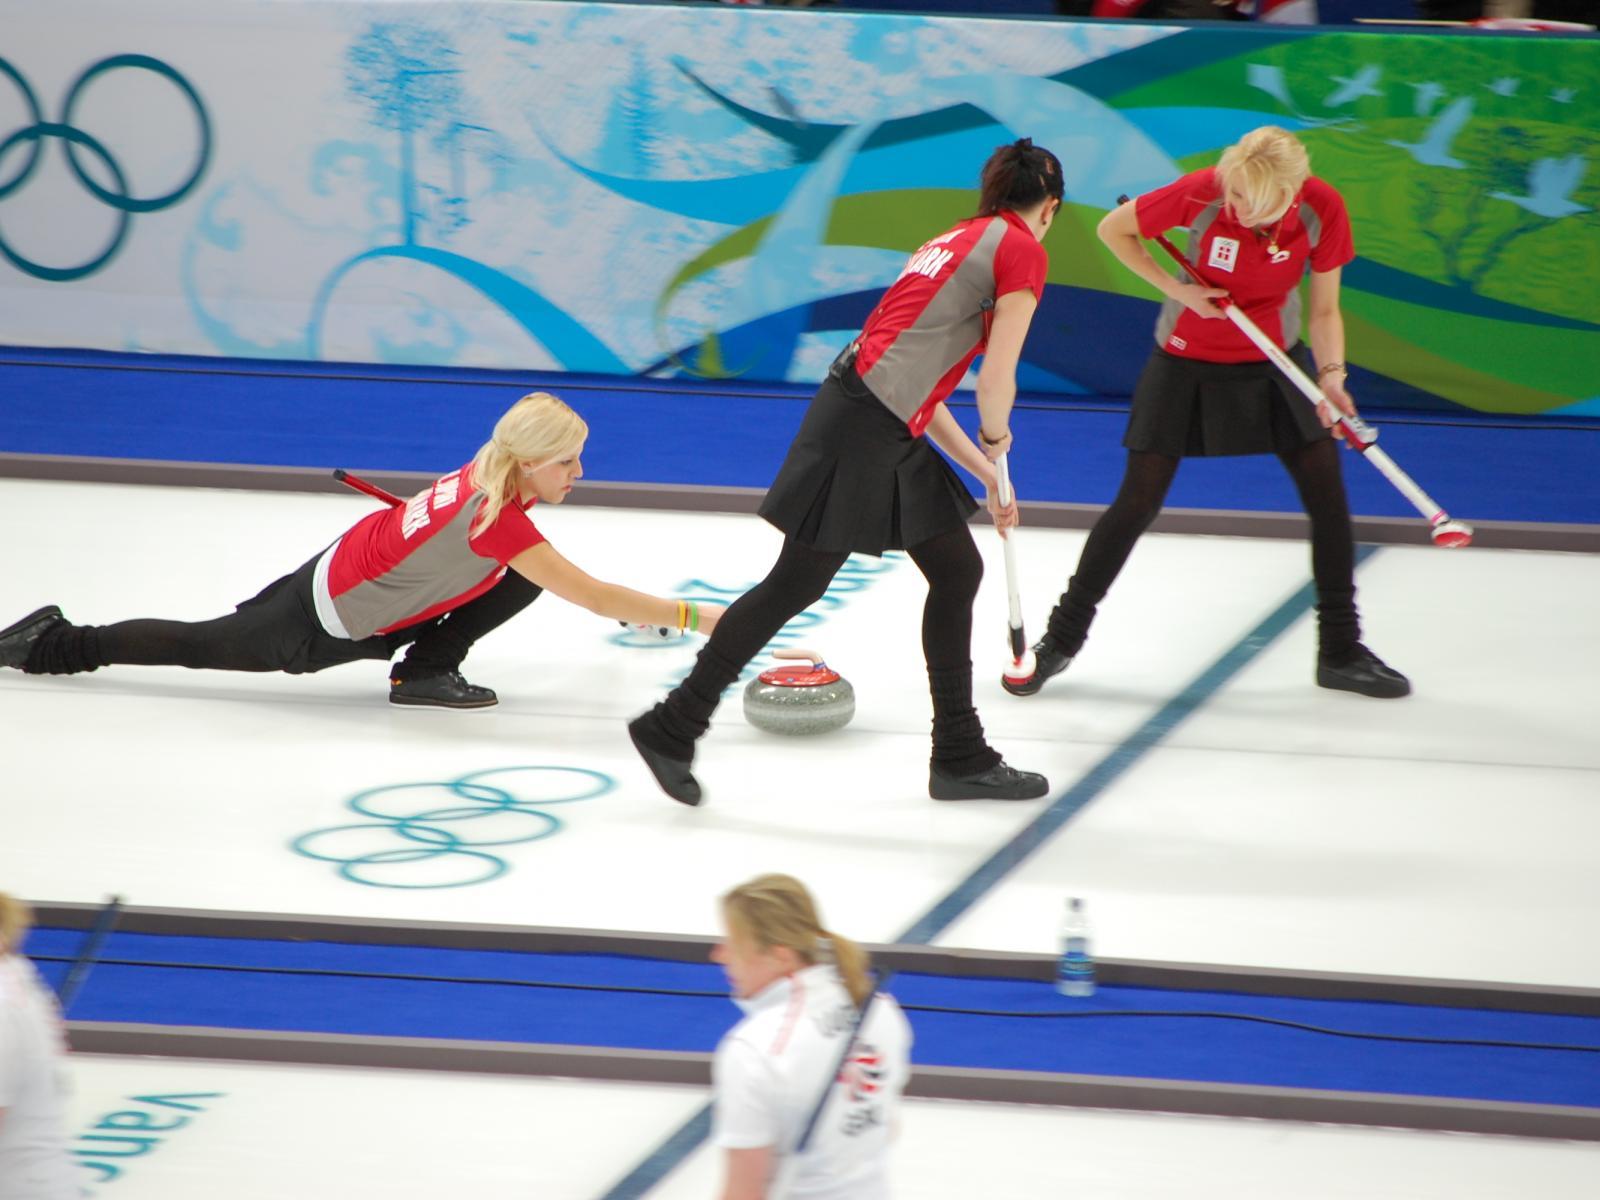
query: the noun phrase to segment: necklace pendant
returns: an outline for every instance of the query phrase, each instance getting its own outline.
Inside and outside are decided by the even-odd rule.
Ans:
[[[1276,256],[1279,252],[1279,248],[1275,241],[1269,241],[1268,246],[1269,255]]]

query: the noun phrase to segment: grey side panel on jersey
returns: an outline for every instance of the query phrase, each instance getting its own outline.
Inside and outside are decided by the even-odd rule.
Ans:
[[[378,579],[365,581],[334,598],[335,608],[350,637],[358,640],[465,592],[482,582],[495,566],[491,560],[474,552],[468,543],[469,527],[482,501],[463,505],[452,519],[430,536],[423,544]]]
[[[1282,335],[1282,345],[1286,348],[1291,348],[1300,340],[1302,327],[1302,302],[1299,290],[1296,286],[1289,291],[1280,310],[1280,320]]]
[[[941,378],[963,359],[971,347],[983,337],[983,300],[994,300],[994,258],[1008,226],[1004,219],[996,216],[915,321],[902,332],[862,379],[870,389],[895,414],[907,422],[927,399]]]
[[[1300,210],[1300,216],[1302,224],[1306,229],[1309,248],[1314,250],[1319,243],[1322,231],[1322,224],[1319,214],[1307,204],[1302,203]]]
[[[1281,314],[1283,345],[1290,348],[1300,340],[1302,330],[1302,303],[1299,289],[1295,288],[1288,293]],[[1309,205],[1302,203],[1300,207],[1300,217],[1307,234],[1309,247],[1314,250],[1320,239],[1322,228],[1320,217]]]
[[[1158,346],[1165,346],[1184,310],[1184,305],[1169,297],[1162,300],[1155,328],[1155,339]],[[1188,228],[1190,249],[1198,245],[1220,211],[1222,202],[1218,200],[1211,203],[1198,214]],[[1180,276],[1187,280],[1187,273],[1180,268]]]

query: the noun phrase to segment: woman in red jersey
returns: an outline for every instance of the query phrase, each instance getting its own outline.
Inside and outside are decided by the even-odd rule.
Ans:
[[[114,664],[173,665],[202,669],[304,673],[363,659],[389,660],[404,646],[408,653],[391,671],[389,699],[395,704],[452,708],[483,708],[498,702],[493,690],[465,682],[458,669],[473,643],[529,605],[544,589],[600,615],[634,623],[712,631],[722,609],[643,594],[584,574],[550,545],[526,514],[533,503],[561,504],[582,472],[580,457],[588,430],[580,416],[553,395],[538,392],[524,397],[503,415],[471,463],[439,479],[402,505],[371,514],[294,572],[277,580],[229,615],[203,622],[136,620],[105,626],[71,625],[56,606],[47,606],[0,632],[0,664],[35,674],[70,674]]]
[[[1062,171],[1056,156],[1024,139],[996,150],[982,170],[979,213],[926,242],[912,257],[817,391],[760,513],[787,536],[779,558],[764,580],[733,604],[687,678],[664,701],[629,724],[630,737],[664,791],[679,802],[697,805],[702,793],[691,771],[696,741],[705,733],[722,693],[785,622],[818,600],[849,555],[903,548],[929,582],[921,629],[934,713],[928,790],[935,799],[1034,799],[1049,790],[1045,777],[1008,766],[988,744],[973,704],[970,654],[972,609],[983,564],[967,524],[977,505],[930,439],[987,487],[989,508],[1003,534],[1016,520],[1015,505],[999,506],[994,462],[1010,445],[1009,421],[1021,348],[1044,287],[1048,258],[1040,242],[1062,203]],[[981,351],[985,357],[976,383],[982,450],[969,438],[943,404]]]
[[[1356,409],[1346,389],[1345,336],[1339,301],[1341,267],[1355,256],[1344,200],[1330,184],[1311,175],[1307,150],[1291,133],[1271,126],[1254,130],[1224,152],[1217,167],[1201,169],[1116,208],[1099,225],[1099,236],[1126,266],[1164,294],[1154,351],[1135,389],[1124,444],[1129,452],[1120,491],[1087,538],[1079,563],[1034,650],[1038,669],[1027,682],[1001,681],[1015,695],[1033,695],[1081,650],[1097,608],[1144,531],[1157,516],[1182,457],[1275,453],[1293,479],[1310,522],[1319,633],[1317,684],[1383,699],[1405,696],[1411,684],[1363,645],[1355,599],[1353,534],[1337,449],[1328,427]],[[1314,409],[1214,302],[1226,295],[1318,381],[1326,401]],[[1226,288],[1208,288],[1173,277],[1154,261],[1141,241],[1176,227],[1189,231],[1189,255],[1201,272]],[[1308,350],[1301,340],[1299,283],[1309,268]]]

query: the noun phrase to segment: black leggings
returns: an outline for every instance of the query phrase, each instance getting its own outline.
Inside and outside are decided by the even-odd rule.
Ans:
[[[405,660],[394,668],[396,678],[416,678],[457,669],[475,641],[529,605],[542,590],[512,571],[490,590],[454,611],[401,630],[362,639],[339,638],[325,632],[316,617],[310,589],[315,560],[283,577],[227,615],[198,623],[141,618],[104,626],[58,625],[34,642],[25,671],[36,674],[70,674],[114,664],[161,665],[233,671],[307,673],[363,659],[388,661],[401,646],[411,646]]]
[[[1137,541],[1160,512],[1181,459],[1145,451],[1129,451],[1126,471],[1117,495],[1091,531],[1069,584],[1049,619],[1045,644],[1061,654],[1076,655],[1082,648],[1098,606],[1120,572]],[[1360,638],[1359,616],[1355,604],[1353,532],[1335,439],[1325,437],[1278,456],[1294,482],[1310,522],[1313,577],[1317,588],[1320,650],[1324,656],[1336,659],[1348,655]]]
[[[787,621],[821,599],[848,554],[812,549],[789,538],[767,577],[729,606],[686,679],[656,708],[638,732],[660,752],[681,759],[692,759],[694,742],[704,734],[723,693]],[[955,774],[972,774],[997,764],[1000,757],[987,747],[971,698],[971,649],[972,609],[984,568],[969,528],[964,525],[909,548],[905,551],[928,581],[921,633],[934,707],[934,760]]]
[[[395,646],[410,644],[406,656],[391,672],[393,677],[404,679],[430,676],[458,669],[476,641],[528,607],[544,590],[509,568],[505,575],[495,586],[466,604],[429,621],[408,627],[388,636],[396,641]]]

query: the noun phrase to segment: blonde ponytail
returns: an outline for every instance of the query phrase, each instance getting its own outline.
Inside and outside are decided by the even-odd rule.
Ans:
[[[872,989],[872,980],[869,974],[869,956],[856,942],[823,929],[821,935],[831,946],[831,957],[851,998],[858,1007],[865,1001]]]
[[[823,928],[813,897],[797,878],[783,874],[765,874],[734,888],[721,899],[728,928],[763,949],[782,946],[792,949],[806,965],[832,961],[854,1002],[859,1006],[871,991],[868,954],[855,942]]]
[[[469,533],[474,537],[492,525],[506,505],[514,502],[518,494],[517,477],[523,464],[530,464],[536,469],[575,451],[587,436],[588,426],[568,405],[549,393],[535,392],[521,398],[497,420],[492,437],[479,448],[470,467],[472,487],[484,496]]]

